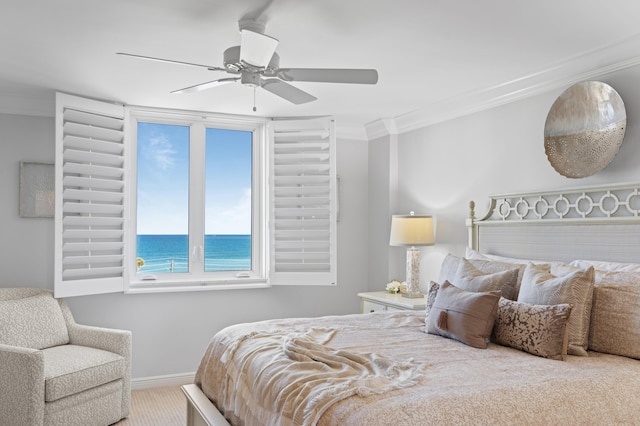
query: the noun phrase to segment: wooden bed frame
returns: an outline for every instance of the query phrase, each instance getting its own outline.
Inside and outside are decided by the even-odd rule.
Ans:
[[[640,182],[559,190],[490,196],[489,211],[480,218],[475,218],[475,202],[470,202],[470,213],[467,222],[470,248],[484,253],[526,259],[569,261],[578,259],[640,263]],[[190,384],[181,387],[187,399],[187,426],[229,426],[228,422],[196,384]]]

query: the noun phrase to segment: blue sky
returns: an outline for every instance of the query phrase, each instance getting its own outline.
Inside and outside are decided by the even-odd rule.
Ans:
[[[188,234],[188,191],[189,127],[162,124],[138,123],[138,177],[137,234]],[[207,129],[206,168],[206,179],[205,234],[250,234],[251,228],[251,132],[216,129]]]

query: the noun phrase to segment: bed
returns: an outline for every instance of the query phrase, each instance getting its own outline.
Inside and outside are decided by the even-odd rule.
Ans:
[[[438,280],[429,285],[426,312],[389,312],[267,321],[230,326],[215,335],[204,353],[194,384],[186,386],[188,425],[266,424],[327,426],[332,425],[513,424],[635,424],[640,416],[640,184],[624,184],[566,190],[492,196],[487,214],[477,219],[473,202],[468,220],[469,246],[464,256],[447,255]]]

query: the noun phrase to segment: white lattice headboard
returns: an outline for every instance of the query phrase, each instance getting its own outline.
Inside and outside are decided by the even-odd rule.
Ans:
[[[477,251],[504,256],[532,259],[569,261],[579,259],[640,263],[640,183],[622,184],[516,194],[490,196],[490,210],[481,218],[475,218],[475,204],[470,202],[470,216],[466,223],[469,228],[469,246]]]

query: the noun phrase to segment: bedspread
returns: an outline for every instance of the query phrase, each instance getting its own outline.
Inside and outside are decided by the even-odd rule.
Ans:
[[[239,338],[235,345],[228,347],[221,359],[227,373],[221,397],[227,406],[234,406],[238,416],[245,417],[249,413],[264,425],[315,425],[323,412],[336,402],[353,395],[366,396],[415,384],[419,373],[419,366],[410,360],[396,361],[374,353],[356,353],[344,350],[336,350],[324,344],[335,334],[335,330],[313,329],[305,332],[273,331],[252,332]]]
[[[196,374],[196,383],[232,424],[262,425],[261,411],[273,409],[268,398],[247,399],[239,392],[230,397],[225,392],[242,388],[236,366],[224,365],[229,360],[230,348],[239,348],[239,342],[253,333],[283,337],[296,333],[303,335],[313,330],[331,330],[330,335],[317,336],[316,343],[352,354],[375,354],[387,360],[403,361],[409,359],[421,367],[421,374],[415,378],[416,385],[390,389],[377,393],[352,394],[322,408],[317,424],[321,426],[346,425],[394,425],[398,426],[440,424],[575,424],[588,425],[611,424],[637,424],[640,420],[640,361],[628,358],[591,352],[589,357],[568,356],[567,361],[548,360],[513,349],[490,343],[487,349],[477,349],[446,338],[424,333],[424,312],[394,312],[298,319],[265,321],[228,327],[215,335],[206,350]],[[281,424],[302,424],[286,413]]]

